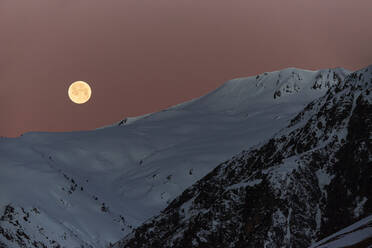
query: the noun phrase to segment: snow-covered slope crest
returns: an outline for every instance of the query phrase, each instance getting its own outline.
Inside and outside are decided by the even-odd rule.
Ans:
[[[369,216],[359,221],[321,240],[310,246],[309,248],[340,248],[351,247],[358,248],[356,247],[363,248],[368,248],[372,247],[372,215]]]
[[[332,86],[341,82],[350,72],[342,68],[338,68],[315,71],[305,70],[294,68],[288,68],[283,70],[271,72],[266,72],[256,76],[234,79],[227,82],[217,89],[206,95],[189,103],[177,106],[177,109],[193,110],[200,111],[224,112],[233,114],[240,113],[245,113],[250,110],[255,109],[257,105],[263,105],[275,103],[291,102],[292,100],[301,101],[306,104],[310,101],[322,95]]]
[[[189,111],[213,113],[217,112],[232,115],[253,113],[264,107],[269,107],[274,104],[297,103],[306,104],[312,100],[322,95],[332,86],[341,82],[351,72],[342,68],[336,68],[314,71],[295,68],[287,68],[282,70],[270,72],[266,72],[255,76],[234,79],[225,83],[220,87],[206,95],[168,108],[162,111],[178,111],[182,110]],[[151,117],[154,113],[148,114],[136,117],[128,117],[108,127],[127,125],[144,118]]]
[[[313,243],[371,214],[372,210],[372,115],[372,66],[346,76],[343,82],[330,88],[324,96],[308,104],[288,125],[262,146],[244,151],[218,166],[211,172],[185,191],[165,208],[161,214],[147,221],[114,246],[119,248],[162,247],[272,247],[307,247]]]

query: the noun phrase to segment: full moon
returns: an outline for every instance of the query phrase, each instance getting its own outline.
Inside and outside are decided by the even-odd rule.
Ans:
[[[76,81],[69,86],[68,93],[70,100],[77,104],[81,104],[85,103],[90,99],[91,95],[91,89],[88,83],[87,83],[83,81]]]

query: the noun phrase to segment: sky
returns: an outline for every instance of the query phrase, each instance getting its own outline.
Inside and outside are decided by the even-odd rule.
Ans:
[[[372,63],[372,0],[184,0],[0,0],[0,136],[15,137],[29,131],[67,131],[88,130],[111,124],[129,116],[136,116],[157,111],[206,94],[232,78],[250,76],[265,72],[291,67],[314,69],[341,67],[351,70],[359,69]],[[69,100],[67,92],[70,83],[80,80],[88,82],[92,89],[92,97],[87,103],[78,105]]]

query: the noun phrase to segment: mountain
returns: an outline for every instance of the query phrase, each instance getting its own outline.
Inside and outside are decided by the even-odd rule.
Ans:
[[[190,247],[215,247],[307,247],[316,241],[330,235],[362,218],[372,215],[372,66],[349,74],[344,80],[330,88],[325,95],[311,102],[289,122],[287,126],[265,142],[240,153],[220,164],[208,174],[186,190],[175,199],[158,215],[148,220],[114,246],[118,248],[163,247],[185,248]]]
[[[112,126],[90,131],[59,133],[47,133],[37,132],[27,133],[18,138],[0,138],[0,245],[10,247],[104,247],[122,238],[149,218],[159,214],[172,200],[218,165],[240,151],[249,149],[253,146],[269,138],[286,125],[309,102],[325,94],[330,87],[340,84],[351,72],[339,68],[316,71],[310,71],[291,68],[280,71],[265,73],[252,77],[231,80],[207,95],[169,108],[159,112],[133,118],[127,118]]]

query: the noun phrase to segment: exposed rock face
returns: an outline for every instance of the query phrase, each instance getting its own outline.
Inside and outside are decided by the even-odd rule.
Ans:
[[[216,167],[213,171],[186,190],[167,207],[160,215],[149,220],[114,246],[117,247],[212,247],[307,247],[312,243],[337,231],[372,213],[372,66],[350,74],[344,81],[328,90],[326,95],[312,102],[292,120],[288,126],[263,145],[241,153]]]

